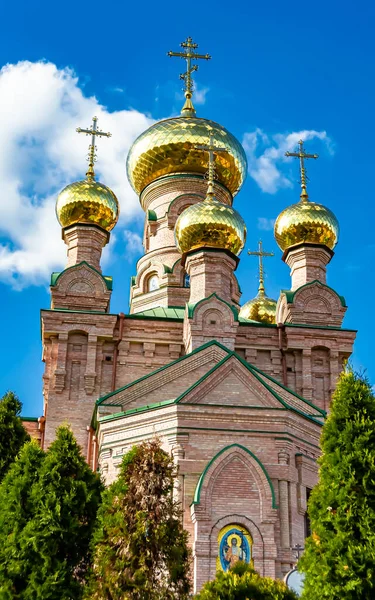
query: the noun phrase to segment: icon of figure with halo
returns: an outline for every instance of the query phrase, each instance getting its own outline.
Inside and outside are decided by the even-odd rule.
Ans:
[[[231,568],[240,560],[244,560],[245,556],[242,547],[241,539],[237,535],[233,535],[229,537],[226,546],[224,549],[224,553],[225,559],[228,563],[228,567]],[[238,544],[238,537],[240,540],[240,544]],[[227,544],[230,543],[230,546]]]

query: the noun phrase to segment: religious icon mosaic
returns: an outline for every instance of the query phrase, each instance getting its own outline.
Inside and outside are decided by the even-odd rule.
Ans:
[[[252,561],[252,539],[250,533],[242,526],[232,524],[225,527],[219,532],[218,539],[218,548],[217,569],[220,570],[227,571],[232,567],[240,560],[249,563]]]

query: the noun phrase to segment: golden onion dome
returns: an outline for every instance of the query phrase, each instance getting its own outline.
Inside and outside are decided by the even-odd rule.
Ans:
[[[331,249],[335,248],[339,235],[339,224],[333,212],[323,205],[304,199],[303,194],[301,201],[288,207],[280,213],[275,222],[274,233],[276,241],[280,248],[284,251],[292,246],[303,243],[307,243],[324,245]]]
[[[246,226],[242,218],[238,212],[231,207],[223,204],[215,199],[206,199],[206,200],[190,206],[181,213],[178,218],[175,227],[175,235],[176,243],[181,253],[204,247],[224,249],[229,251],[236,255],[240,253],[245,243],[246,237]]]
[[[234,196],[239,190],[245,179],[247,171],[247,161],[245,153],[241,145],[235,137],[222,126],[212,121],[190,116],[188,117],[181,116],[164,120],[154,124],[137,138],[130,149],[127,160],[127,172],[129,181],[134,189],[138,194],[149,184],[158,178],[179,173],[196,173],[204,175],[207,169],[207,152],[203,149],[197,149],[196,146],[206,144],[211,132],[213,145],[227,149],[215,155],[215,167],[218,181],[223,184]]]
[[[245,319],[251,320],[263,323],[272,324],[276,324],[276,311],[277,301],[259,293],[257,297],[245,303],[240,309],[239,316]]]
[[[117,198],[110,188],[92,178],[75,182],[65,187],[58,196],[56,204],[56,214],[59,222],[62,227],[66,227],[78,223],[97,225],[108,231],[112,230],[118,221],[119,213],[119,206]]]

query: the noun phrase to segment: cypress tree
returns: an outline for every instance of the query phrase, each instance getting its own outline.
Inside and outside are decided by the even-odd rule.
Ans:
[[[24,428],[21,421],[20,416],[22,405],[18,398],[13,392],[9,391],[0,399],[0,483],[12,463],[15,459],[24,443],[30,439],[29,435]]]
[[[28,549],[25,549],[24,529],[34,514],[30,493],[39,475],[39,471],[45,454],[34,440],[25,444],[21,450],[19,456],[11,466],[3,480],[0,487],[0,600],[16,600],[21,598],[29,575],[33,557]]]
[[[176,471],[172,458],[161,447],[159,440],[154,439],[134,447],[124,456],[118,478],[104,494],[103,503],[98,514],[98,526],[94,539],[94,557],[91,583],[85,597],[96,600],[184,600],[189,597],[190,584],[189,577],[189,552],[187,546],[187,534],[183,529],[181,522],[181,510],[173,495],[176,477]]]
[[[23,549],[29,560],[28,577],[21,598],[25,600],[78,600],[82,595],[85,583],[86,574],[90,559],[89,548],[102,488],[99,476],[92,472],[83,457],[70,429],[66,426],[60,426],[57,431],[56,439],[51,445],[39,470],[39,476],[31,491],[30,499],[33,509],[33,516],[23,529]]]
[[[197,600],[284,600],[297,600],[297,595],[282,582],[266,577],[262,577],[249,565],[239,561],[233,568],[226,573],[219,571],[214,580],[206,583],[199,594],[194,597]]]
[[[375,596],[375,399],[368,381],[349,369],[342,374],[334,394],[331,412],[323,428],[321,444],[322,452],[320,463],[319,483],[312,492],[308,509],[311,522],[312,535],[306,542],[306,549],[299,563],[299,569],[306,574],[303,596],[304,600],[373,600]]]

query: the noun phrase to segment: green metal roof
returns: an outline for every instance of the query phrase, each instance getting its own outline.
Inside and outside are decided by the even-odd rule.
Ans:
[[[126,315],[126,318],[157,318],[179,320],[183,320],[184,316],[185,308],[183,307],[164,307],[160,306],[137,313]]]
[[[281,290],[281,292],[285,294],[288,303],[293,303],[295,294],[305,287],[308,287],[317,284],[321,285],[321,286],[326,288],[334,293],[339,298],[341,303],[343,307],[347,307],[346,302],[344,297],[339,295],[334,289],[318,280],[314,280],[312,281],[307,283],[301,286],[295,290],[294,291],[288,290]]]

